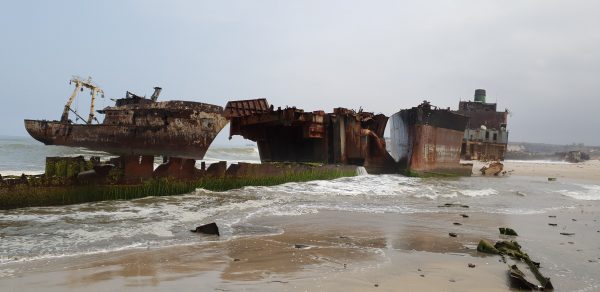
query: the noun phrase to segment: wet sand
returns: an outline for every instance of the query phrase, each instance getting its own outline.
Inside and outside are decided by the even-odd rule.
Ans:
[[[0,280],[4,291],[32,291],[42,289],[49,291],[80,290],[93,291],[105,291],[109,289],[162,290],[173,288],[178,290],[259,291],[297,290],[360,291],[372,289],[387,291],[441,290],[448,291],[504,291],[508,289],[507,266],[498,256],[480,254],[474,249],[481,238],[496,240],[509,238],[498,234],[498,226],[511,226],[521,234],[517,239],[532,258],[542,263],[542,273],[551,277],[557,290],[590,289],[599,283],[595,271],[600,270],[599,224],[600,218],[597,206],[583,206],[578,209],[563,210],[554,214],[557,218],[549,218],[547,214],[513,216],[469,213],[469,218],[460,217],[463,209],[449,209],[441,213],[421,214],[360,214],[344,212],[326,212],[298,217],[265,217],[252,222],[265,226],[280,226],[285,231],[278,235],[245,237],[222,241],[212,236],[203,236],[215,241],[207,243],[156,249],[146,249],[53,260],[27,264],[26,269],[16,272],[15,276]],[[14,264],[6,268],[22,269],[23,265]],[[559,235],[562,231],[573,232],[573,236]],[[449,232],[456,232],[458,237],[448,237]],[[589,283],[579,283],[576,278],[584,279]],[[553,221],[559,226],[548,226]],[[474,268],[467,267],[469,263],[475,264]]]
[[[0,279],[2,291],[96,291],[119,290],[162,291],[169,289],[180,291],[366,291],[505,291],[509,289],[507,266],[498,256],[481,254],[476,251],[477,242],[483,238],[495,241],[510,238],[499,234],[498,227],[511,226],[520,234],[516,238],[533,260],[541,262],[541,273],[551,278],[557,291],[594,291],[600,289],[600,218],[600,204],[595,201],[582,201],[577,207],[546,213],[526,215],[510,215],[470,212],[468,208],[442,208],[436,213],[396,214],[328,211],[298,216],[272,216],[253,219],[248,223],[258,226],[274,227],[282,231],[278,234],[220,239],[216,236],[198,235],[198,242],[187,245],[162,248],[145,248],[109,253],[7,264],[1,270],[11,275]],[[508,162],[506,167],[515,169],[512,175],[545,175],[555,170],[545,165],[514,165]],[[569,169],[553,177],[582,179]],[[592,182],[599,171],[593,168],[587,172],[597,172],[589,178]],[[560,235],[561,231],[575,234],[571,236]],[[457,233],[458,237],[449,237],[449,232]],[[469,214],[469,218],[462,218],[461,213]],[[535,171],[527,172],[528,167]]]

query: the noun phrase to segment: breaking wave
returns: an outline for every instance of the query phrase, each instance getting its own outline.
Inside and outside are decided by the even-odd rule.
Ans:
[[[565,196],[573,198],[579,200],[600,200],[600,185],[577,184],[581,188],[578,190],[564,190],[566,189],[555,191]]]
[[[460,190],[459,193],[465,196],[474,197],[487,196],[496,195],[499,193],[496,190],[488,188],[489,189],[473,190]]]

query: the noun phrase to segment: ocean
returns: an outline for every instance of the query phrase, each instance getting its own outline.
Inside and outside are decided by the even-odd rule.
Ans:
[[[65,206],[26,208],[0,211],[0,278],[15,274],[14,264],[11,269],[2,269],[5,265],[90,254],[98,254],[116,251],[196,244],[213,240],[188,232],[201,224],[215,221],[221,229],[221,240],[229,240],[241,237],[280,234],[283,230],[272,226],[257,226],[249,223],[254,219],[266,216],[299,216],[327,211],[339,211],[364,214],[418,214],[447,212],[447,208],[438,207],[449,202],[470,206],[461,211],[465,213],[489,213],[513,215],[553,213],[563,209],[573,209],[584,204],[598,204],[600,200],[600,185],[588,182],[563,180],[551,182],[539,177],[516,177],[415,178],[398,175],[371,175],[364,172],[359,176],[332,180],[291,183],[269,187],[249,187],[223,192],[215,192],[199,189],[184,195],[164,197],[149,197],[127,201],[107,201]],[[28,138],[1,138],[0,143],[0,175],[19,175],[23,173],[43,173],[45,156],[109,155],[105,153],[76,148],[47,146]],[[212,147],[205,156],[208,162],[224,160],[230,162],[240,161],[259,162],[256,146],[249,145],[233,148]]]

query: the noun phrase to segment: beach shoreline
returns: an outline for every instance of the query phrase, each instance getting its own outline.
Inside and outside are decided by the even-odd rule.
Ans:
[[[198,242],[191,241],[184,245],[155,248],[151,246],[112,252],[9,263],[0,266],[0,285],[9,291],[64,291],[121,289],[151,291],[174,289],[182,291],[198,290],[299,291],[425,291],[505,291],[509,289],[507,266],[498,256],[479,253],[475,249],[480,239],[499,240],[516,239],[533,260],[541,262],[541,272],[550,277],[557,291],[592,291],[600,288],[600,280],[594,272],[600,267],[600,249],[596,246],[600,235],[600,205],[597,200],[583,200],[573,205],[520,214],[486,213],[473,208],[454,207],[440,208],[434,212],[395,213],[328,210],[294,216],[270,215],[252,217],[245,224],[245,228],[261,228],[271,230],[268,235],[223,236],[198,235]],[[537,181],[558,171],[558,179],[598,183],[597,174],[581,177],[577,164],[560,172],[561,165],[554,166],[508,161],[504,168],[514,177],[534,177]],[[499,235],[498,227],[512,227],[520,234],[515,238]],[[585,173],[598,172],[595,162],[582,164]],[[560,235],[561,231],[575,234],[570,236]],[[455,200],[437,198],[439,202]],[[458,237],[450,237],[449,232],[456,233]],[[506,179],[498,176],[490,181]]]

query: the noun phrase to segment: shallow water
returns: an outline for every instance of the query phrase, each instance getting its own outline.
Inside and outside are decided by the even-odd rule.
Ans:
[[[127,249],[185,244],[198,242],[198,237],[187,231],[202,223],[215,221],[220,225],[225,239],[242,235],[278,233],[278,230],[248,226],[246,222],[253,217],[276,215],[301,215],[328,210],[367,213],[417,213],[448,212],[448,208],[438,207],[446,203],[456,203],[471,206],[463,209],[463,213],[476,212],[510,214],[537,214],[567,208],[574,208],[583,200],[600,200],[599,185],[563,182],[546,182],[536,178],[503,178],[493,179],[478,177],[455,179],[432,179],[410,178],[393,175],[366,175],[329,181],[315,181],[303,183],[291,183],[270,187],[250,187],[224,192],[212,192],[200,189],[186,195],[165,197],[150,197],[128,201],[108,201],[56,207],[39,207],[0,211],[0,263]]]

